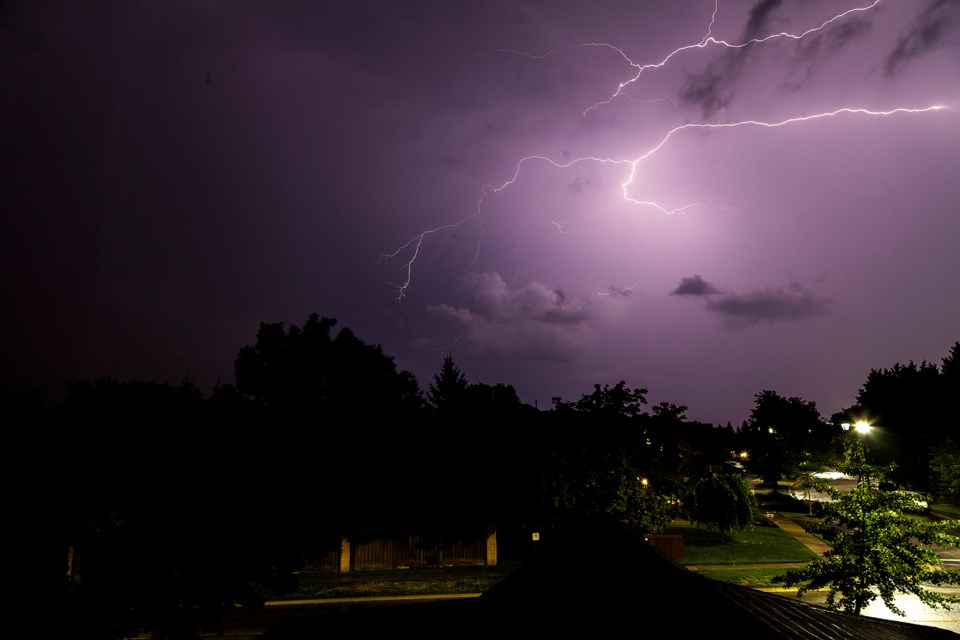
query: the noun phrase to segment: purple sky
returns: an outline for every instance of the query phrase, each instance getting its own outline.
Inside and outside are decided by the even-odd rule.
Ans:
[[[852,403],[870,370],[913,361],[941,362],[960,332],[960,0],[573,1],[327,0],[4,1],[0,2],[0,151],[2,159],[2,386],[43,387],[55,401],[71,380],[101,376],[178,383],[188,374],[206,393],[215,382],[233,382],[233,357],[254,339],[260,321],[301,325],[312,311],[331,318],[392,356],[426,388],[449,352],[471,382],[512,384],[523,401],[548,409],[554,395],[573,401],[599,383],[648,388],[648,401],[687,405],[689,419],[739,426],[764,388],[816,402],[824,417]]]

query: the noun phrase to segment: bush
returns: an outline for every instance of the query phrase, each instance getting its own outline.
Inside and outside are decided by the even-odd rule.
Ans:
[[[692,520],[696,523],[727,537],[735,530],[742,530],[753,525],[759,517],[759,512],[756,498],[750,490],[745,478],[732,474],[715,474],[701,480],[696,486],[693,497]]]

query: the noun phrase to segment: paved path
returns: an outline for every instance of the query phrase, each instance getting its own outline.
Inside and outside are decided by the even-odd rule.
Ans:
[[[771,520],[779,527],[790,534],[818,555],[822,555],[832,547],[819,538],[807,532],[796,522],[777,513],[768,514]]]

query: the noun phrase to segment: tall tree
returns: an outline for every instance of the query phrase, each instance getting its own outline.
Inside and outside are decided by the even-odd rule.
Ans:
[[[329,540],[343,534],[358,537],[371,535],[404,519],[409,496],[397,478],[406,478],[410,456],[424,447],[418,429],[422,421],[423,396],[412,374],[398,370],[392,358],[385,355],[379,345],[366,344],[345,327],[333,335],[337,320],[312,313],[302,327],[261,322],[255,344],[242,347],[235,361],[236,390],[255,404],[263,415],[262,427],[255,435],[259,476],[289,488],[260,503],[263,514],[250,524],[271,554],[274,566],[292,569],[307,554],[322,550]],[[307,456],[317,464],[290,464],[291,459]],[[397,424],[409,425],[407,429],[395,428]]]
[[[432,408],[439,413],[444,414],[459,413],[465,409],[468,383],[465,375],[455,363],[450,353],[443,360],[441,370],[435,374],[427,392],[427,400]]]
[[[941,370],[942,375],[949,381],[948,386],[948,390],[955,390],[960,389],[960,359],[960,341],[956,341],[952,346],[948,355],[942,359]]]
[[[643,414],[643,405],[647,404],[646,395],[649,391],[645,388],[631,388],[627,386],[625,381],[621,380],[615,386],[594,384],[594,391],[590,394],[585,394],[571,406],[580,413],[588,413],[597,417],[604,416],[608,417],[633,418]],[[565,404],[559,398],[554,398],[554,404],[558,408]]]
[[[871,458],[881,464],[896,462],[893,481],[922,490],[928,490],[930,477],[929,459],[931,451],[941,443],[944,437],[955,433],[952,426],[956,423],[953,406],[960,390],[955,362],[959,343],[955,343],[949,355],[943,359],[943,372],[936,364],[927,361],[898,363],[889,368],[871,370],[857,397],[856,404],[843,411],[847,421],[866,420],[874,427],[870,451]]]
[[[823,517],[816,529],[830,542],[831,550],[801,569],[790,570],[774,580],[788,586],[799,586],[798,595],[821,588],[828,588],[827,603],[829,607],[859,615],[867,605],[879,597],[889,609],[898,615],[906,615],[894,604],[897,593],[913,594],[929,606],[947,608],[960,602],[960,598],[930,589],[934,585],[960,584],[960,570],[942,570],[942,561],[931,546],[947,547],[960,545],[960,538],[950,532],[960,526],[960,520],[928,521],[904,515],[904,511],[913,507],[913,498],[905,493],[875,490],[892,469],[891,465],[881,466],[868,464],[863,443],[855,437],[849,444],[840,471],[860,479],[859,485],[846,493],[821,482],[817,484],[817,489],[830,495],[832,500],[823,504]]]
[[[950,504],[960,504],[960,444],[948,436],[934,450],[931,456],[930,466],[931,470],[931,490],[939,499]]]
[[[342,415],[398,418],[422,409],[422,394],[412,374],[397,369],[392,357],[385,355],[379,345],[370,345],[357,338],[348,327],[343,329],[334,337],[330,337],[337,320],[312,313],[302,327],[292,326],[286,328],[283,323],[261,323],[255,344],[242,347],[235,361],[236,389],[255,400],[271,413],[300,418],[312,419]]]
[[[808,469],[815,470],[824,465],[829,458],[830,446],[837,428],[822,419],[814,402],[805,401],[797,397],[784,397],[771,390],[765,390],[755,395],[755,404],[750,416],[741,429],[750,447],[750,467],[768,484],[774,486],[784,476],[794,476]]]
[[[646,403],[646,388],[629,388],[623,380],[614,385],[594,385],[594,391],[571,403],[554,397],[554,408],[550,416],[550,458],[546,476],[547,493],[557,513],[608,513],[647,531],[660,531],[669,521],[671,516],[667,499],[674,487],[659,483],[662,451],[652,436],[650,416],[641,409]],[[662,420],[669,421],[683,414],[682,407],[662,406],[659,413]]]

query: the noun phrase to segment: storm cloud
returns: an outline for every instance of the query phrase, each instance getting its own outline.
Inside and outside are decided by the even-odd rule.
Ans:
[[[960,0],[932,0],[924,11],[916,16],[913,22],[899,40],[884,62],[884,71],[887,76],[894,76],[912,59],[938,47],[950,33],[960,11]],[[954,46],[959,46],[960,42],[954,41]]]
[[[496,273],[468,273],[461,280],[461,286],[471,300],[467,305],[457,307],[446,304],[429,306],[430,311],[453,322],[461,333],[460,344],[471,346],[482,353],[538,359],[567,359],[579,353],[590,336],[589,322],[593,315],[589,302],[568,296],[562,291],[535,281],[514,290]]]
[[[741,328],[764,322],[795,321],[824,314],[830,301],[819,296],[799,283],[793,282],[779,288],[759,290],[744,294],[727,294],[706,299],[706,309],[724,317],[725,325],[731,328]]]
[[[0,388],[41,389],[51,401],[66,394],[71,379],[191,380],[204,390],[231,379],[237,350],[255,336],[260,322],[299,324],[312,312],[336,319],[427,384],[448,352],[473,381],[513,384],[523,401],[570,397],[619,379],[690,407],[689,418],[719,424],[747,418],[757,390],[778,382],[786,349],[794,353],[793,389],[833,411],[852,401],[869,367],[906,358],[937,360],[960,326],[957,151],[960,25],[958,0],[643,2],[348,2],[169,0],[121,3],[20,2],[0,18],[0,72],[7,92],[0,102],[0,153],[5,154],[4,233],[0,234],[6,333]],[[743,374],[743,356],[758,366]]]
[[[671,295],[686,296],[705,296],[720,293],[720,290],[713,285],[706,281],[699,275],[683,278],[680,283],[671,293]]]
[[[734,88],[745,72],[752,45],[740,48],[729,49],[703,72],[690,74],[680,92],[681,104],[701,107],[704,119],[710,119],[727,106],[733,98]],[[745,43],[760,36],[775,10],[780,6],[782,0],[761,0],[752,9],[739,39],[739,43]]]

